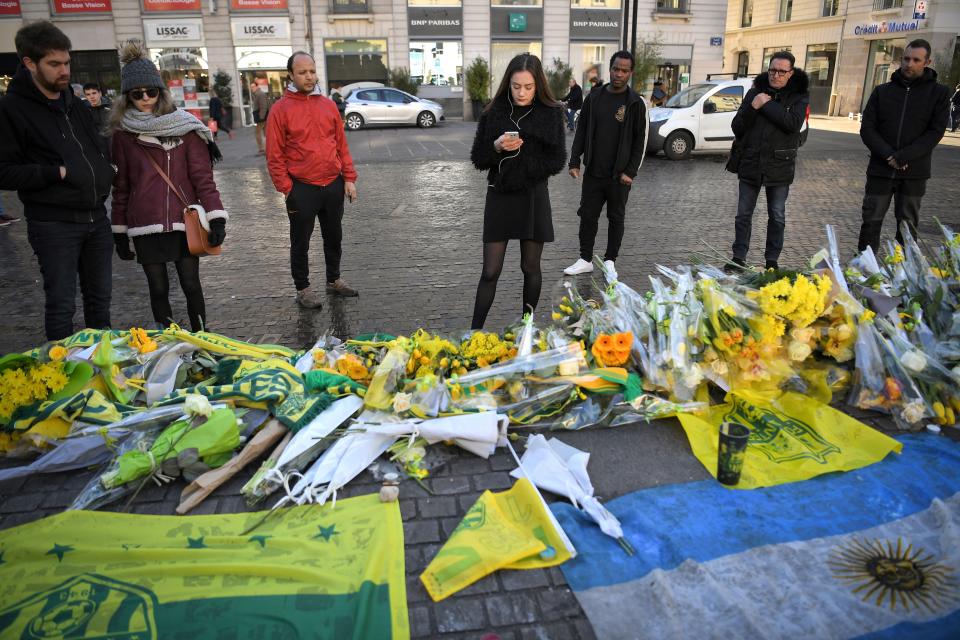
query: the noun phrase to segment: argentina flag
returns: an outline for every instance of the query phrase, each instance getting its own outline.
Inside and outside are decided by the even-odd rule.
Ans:
[[[622,522],[624,535],[637,552],[632,557],[569,504],[557,503],[550,506],[581,554],[560,567],[600,639],[629,638],[960,638],[960,444],[939,436],[903,435],[903,453],[862,469],[751,491],[732,491],[711,480],[642,490],[611,501],[606,506]]]

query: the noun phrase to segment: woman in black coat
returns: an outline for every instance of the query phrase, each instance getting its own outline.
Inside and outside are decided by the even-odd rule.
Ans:
[[[524,275],[523,296],[523,312],[535,310],[539,299],[542,280],[540,265],[543,244],[554,240],[547,179],[563,170],[566,160],[563,107],[553,98],[538,56],[522,53],[511,60],[495,95],[480,117],[470,158],[478,169],[488,171],[483,233],[483,269],[478,287],[472,323],[473,330],[482,328],[495,296],[508,242],[511,238],[519,240],[521,248],[521,269]]]

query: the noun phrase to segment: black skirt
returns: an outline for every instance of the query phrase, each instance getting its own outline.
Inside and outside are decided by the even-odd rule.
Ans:
[[[139,264],[153,264],[175,262],[192,255],[189,251],[185,232],[180,231],[133,236],[134,250]]]
[[[502,193],[488,186],[484,213],[483,242],[499,242],[513,239],[552,242],[554,238],[550,200],[546,181],[542,181],[523,191]]]

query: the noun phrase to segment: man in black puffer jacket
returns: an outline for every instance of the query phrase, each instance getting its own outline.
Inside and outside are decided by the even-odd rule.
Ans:
[[[733,248],[733,264],[744,267],[749,248],[754,210],[761,187],[765,187],[767,200],[768,220],[765,254],[765,268],[775,268],[783,247],[785,222],[785,204],[794,178],[797,150],[800,145],[800,133],[806,118],[809,101],[807,76],[802,69],[794,68],[795,58],[790,52],[782,51],[772,55],[767,72],[757,76],[751,89],[747,93],[732,123],[732,130],[736,137],[727,169],[739,175],[739,192]]]
[[[906,223],[912,235],[916,237],[920,206],[927,180],[931,174],[931,158],[933,150],[944,135],[949,117],[950,92],[947,87],[937,83],[937,73],[929,67],[931,47],[927,40],[917,39],[911,42],[904,51],[900,68],[894,72],[890,81],[875,88],[863,113],[860,135],[870,152],[862,211],[862,222],[858,244],[859,252],[869,246],[876,252],[879,246],[882,224],[891,199],[895,198],[896,240],[902,244],[901,223]]]
[[[45,295],[45,329],[48,340],[62,339],[72,334],[77,276],[81,283],[85,324],[92,328],[109,328],[113,239],[104,204],[112,186],[114,171],[109,162],[104,139],[95,129],[90,109],[73,95],[70,85],[70,40],[50,22],[39,21],[21,28],[14,39],[22,65],[0,103],[0,189],[17,190],[27,221],[27,236],[40,265]]]

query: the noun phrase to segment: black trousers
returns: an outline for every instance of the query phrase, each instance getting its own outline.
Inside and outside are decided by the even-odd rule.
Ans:
[[[579,231],[580,255],[584,260],[592,261],[595,240],[601,211],[605,204],[608,222],[608,236],[604,260],[617,260],[624,233],[625,208],[630,191],[630,185],[622,185],[618,178],[598,178],[585,173],[583,177],[580,206],[578,212],[580,218]]]
[[[340,277],[340,264],[342,252],[342,219],[344,208],[344,179],[340,177],[327,186],[319,186],[293,181],[293,187],[286,200],[286,205],[290,226],[290,236],[291,242],[290,255],[292,275],[297,291],[309,287],[309,247],[316,220],[319,220],[323,244],[327,282],[333,282]]]
[[[45,296],[45,332],[48,340],[58,340],[74,334],[73,321],[78,274],[82,295],[85,325],[89,328],[103,329],[110,327],[113,240],[110,222],[104,210],[103,216],[92,222],[74,223],[68,222],[27,220],[28,239],[38,260],[42,276]]]
[[[879,248],[882,225],[891,200],[894,199],[894,210],[897,224],[896,241],[903,245],[901,224],[907,224],[912,235],[916,238],[920,207],[922,198],[925,193],[926,179],[885,178],[867,175],[862,210],[862,223],[859,236],[858,251],[862,251],[869,245],[876,253]]]

